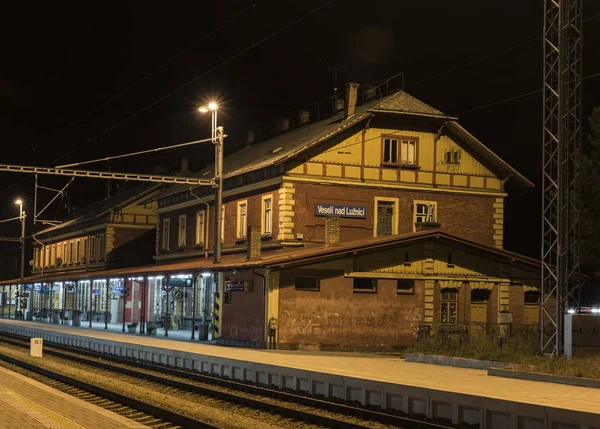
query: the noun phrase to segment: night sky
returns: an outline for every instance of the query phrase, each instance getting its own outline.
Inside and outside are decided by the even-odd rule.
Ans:
[[[3,163],[52,166],[210,137],[210,118],[199,115],[196,108],[211,98],[218,98],[222,107],[220,121],[228,135],[226,152],[244,145],[247,131],[333,94],[334,80],[330,68],[337,68],[337,86],[342,91],[346,82],[370,83],[403,73],[405,91],[449,114],[458,116],[462,125],[537,185],[523,196],[513,192],[506,205],[505,248],[538,258],[540,251],[542,93],[519,96],[542,88],[542,48],[543,0],[462,1],[432,0],[413,1],[373,0],[368,2],[311,0],[295,2],[255,1],[103,2],[20,2],[2,6],[0,88],[0,137]],[[199,168],[213,159],[212,145],[201,145],[152,157],[146,156],[111,162],[112,171],[149,171],[153,164],[162,163],[177,171],[181,155],[189,157],[191,166]],[[584,0],[584,39],[583,76],[600,73],[600,1]],[[0,172],[1,219],[19,214],[12,201],[24,195],[27,212],[32,212],[33,177]],[[84,205],[108,193],[106,182],[76,179],[69,192],[70,205]],[[582,81],[584,118],[600,103],[600,76]],[[69,179],[40,176],[41,185],[60,188]],[[19,224],[0,224],[0,236],[18,236]],[[67,198],[49,208],[48,217],[60,216]],[[4,243],[1,248],[4,257],[17,245]],[[108,169],[106,162],[85,166],[90,169]],[[44,205],[53,194],[44,190],[41,201]]]

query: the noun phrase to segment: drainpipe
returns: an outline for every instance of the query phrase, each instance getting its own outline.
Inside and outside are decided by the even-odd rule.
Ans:
[[[208,258],[208,235],[209,231],[208,227],[209,223],[208,221],[209,215],[209,205],[205,200],[193,193],[193,187],[190,187],[189,190],[190,194],[197,199],[206,205],[206,216],[204,220],[205,227],[204,240],[204,248],[205,258]],[[217,216],[217,213],[215,213],[215,216]]]
[[[254,269],[252,272],[253,274],[262,278],[263,280],[263,295],[264,317],[264,333],[263,337],[265,344],[265,348],[267,348],[268,342],[269,333],[268,308],[268,282],[267,278],[269,270],[265,270],[265,275],[258,272]]]

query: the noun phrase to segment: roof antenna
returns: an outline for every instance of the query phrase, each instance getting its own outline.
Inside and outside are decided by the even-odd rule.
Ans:
[[[333,82],[334,86],[333,91],[334,91],[333,104],[335,110],[335,105],[337,98],[337,72],[338,68],[336,67],[331,67],[329,63],[327,62],[328,73],[331,75],[333,72]]]

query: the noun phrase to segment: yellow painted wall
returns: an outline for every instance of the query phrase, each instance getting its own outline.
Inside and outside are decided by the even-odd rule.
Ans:
[[[386,182],[405,182],[429,185],[433,183],[434,163],[437,174],[435,180],[438,185],[443,186],[472,187],[480,189],[501,190],[501,182],[484,166],[473,157],[454,140],[447,136],[442,136],[434,146],[435,133],[394,129],[368,128],[365,134],[365,150],[363,155],[362,146],[363,131],[358,132],[345,140],[331,147],[324,146],[324,151],[316,154],[306,161],[306,166],[295,164],[289,167],[288,173],[298,175],[306,174],[339,178],[342,174],[341,164],[346,166],[345,172],[346,178],[357,179],[361,177],[360,167],[364,161],[364,179],[372,181],[382,180]],[[418,139],[417,157],[419,169],[418,177],[414,171],[406,169],[399,171],[393,168],[384,168],[380,174],[382,155],[382,135],[393,137],[409,137]],[[445,154],[449,151],[458,151],[460,155],[460,164],[446,163]],[[453,184],[450,179],[450,174],[454,175]],[[490,178],[484,181],[483,177]]]

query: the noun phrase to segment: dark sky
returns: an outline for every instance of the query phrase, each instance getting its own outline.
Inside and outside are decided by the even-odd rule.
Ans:
[[[537,188],[507,202],[506,248],[539,258],[542,101],[541,92],[485,108],[481,107],[542,88],[542,48],[543,0],[466,1],[428,0],[416,1],[374,0],[367,2],[337,0],[262,42],[264,38],[324,4],[325,0],[288,1],[252,1],[102,2],[16,2],[2,6],[0,89],[0,137],[3,163],[56,165],[209,137],[210,119],[199,115],[195,108],[210,98],[219,97],[223,110],[220,120],[230,137],[225,141],[229,150],[243,144],[247,130],[331,95],[334,82],[326,64],[336,68],[340,90],[348,80],[367,84],[403,72],[405,90],[444,112],[458,116],[465,127],[536,184]],[[584,2],[584,76],[600,72],[600,1],[588,0]],[[142,157],[111,163],[112,171],[141,171],[153,163],[166,162],[175,168],[184,153],[195,163],[210,162],[213,146],[205,145],[157,157]],[[0,218],[14,217],[17,208],[10,203],[21,194],[32,204],[33,178],[4,172],[0,176],[0,199],[4,202]],[[70,192],[72,204],[80,205],[106,194],[106,184],[77,178]],[[584,117],[600,104],[600,76],[583,81]],[[68,179],[41,177],[44,186],[61,187]],[[0,225],[0,235],[17,235],[19,230],[6,225]],[[49,208],[49,218],[57,213],[58,204]],[[107,169],[105,162],[87,168]],[[45,191],[41,200],[48,201],[52,194]]]

